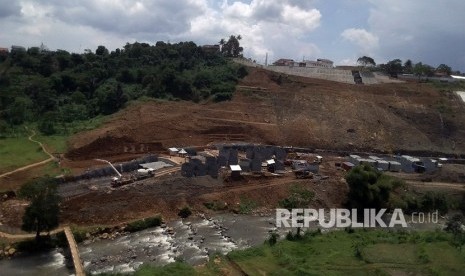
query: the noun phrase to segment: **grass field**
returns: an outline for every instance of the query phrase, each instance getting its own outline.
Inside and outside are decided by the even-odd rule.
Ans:
[[[378,230],[376,231],[363,231],[352,233],[341,231],[336,231],[320,235],[307,235],[302,240],[294,241],[283,240],[272,247],[265,245],[255,248],[230,253],[229,255],[248,275],[459,275],[465,271],[465,252],[459,250],[448,243],[449,235],[441,232],[432,232],[398,233]]]
[[[27,137],[21,137],[19,138],[8,138],[0,139],[0,171],[1,173],[10,171],[17,168],[30,164],[43,160],[47,159],[48,157],[44,152],[43,154],[41,147],[37,144],[28,140]]]
[[[10,137],[0,139],[0,173],[7,172],[48,158],[48,156],[43,152],[38,144],[28,140],[28,136],[32,133],[21,127],[17,127]],[[37,134],[32,138],[35,140],[40,142],[53,154],[61,154],[67,152],[67,142],[70,136],[81,131],[89,130],[97,128],[101,126],[107,117],[101,116],[86,121],[74,122],[67,125],[65,129],[59,129],[61,134],[49,136],[42,136],[35,125],[30,125],[28,129],[34,129]],[[47,172],[44,172],[44,174],[48,173],[50,168],[47,168]]]

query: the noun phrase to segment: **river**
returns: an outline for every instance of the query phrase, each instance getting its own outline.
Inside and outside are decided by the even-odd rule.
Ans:
[[[271,230],[275,230],[275,216],[263,216],[241,215],[227,213],[207,218],[194,217],[182,220],[177,220],[167,223],[166,227],[156,227],[119,237],[113,240],[101,240],[90,243],[81,243],[79,247],[80,253],[85,269],[93,274],[105,272],[132,272],[144,263],[156,265],[164,265],[179,259],[193,265],[198,265],[207,262],[210,256],[215,253],[225,254],[235,249],[241,249],[261,244],[265,241]],[[73,268],[69,269],[70,261],[65,258],[60,248],[49,252],[0,261],[0,275],[73,275]],[[430,230],[437,228],[439,224],[409,224],[409,229]],[[283,238],[288,229],[280,229],[279,232]],[[318,227],[314,225],[312,229]]]

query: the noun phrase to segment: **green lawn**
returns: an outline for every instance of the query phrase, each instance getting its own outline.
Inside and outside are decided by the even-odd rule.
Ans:
[[[33,139],[38,141],[45,145],[45,146],[52,154],[59,153],[65,153],[67,149],[67,141],[69,137],[68,136],[60,135],[46,136],[38,135],[33,137]]]
[[[22,127],[18,127],[11,137],[3,138],[0,139],[0,173],[6,172],[49,158],[46,154],[42,152],[39,145],[28,140],[28,136],[32,133]],[[89,120],[73,122],[66,125],[57,127],[60,132],[58,135],[46,136],[40,134],[36,125],[29,125],[29,129],[34,129],[37,134],[32,138],[35,140],[43,143],[48,150],[53,154],[59,154],[67,152],[67,142],[70,136],[81,131],[91,130],[100,127],[109,116],[100,116]],[[49,167],[46,172],[50,171]]]
[[[46,159],[49,157],[44,153],[39,145],[28,140],[27,137],[22,137],[20,138],[8,138],[0,139],[0,172],[7,172],[14,169]]]
[[[448,239],[447,234],[432,232],[410,234],[377,230],[373,231],[358,231],[354,233],[348,233],[344,231],[335,231],[325,234],[312,236],[308,235],[304,239],[296,241],[282,240],[272,247],[265,245],[255,248],[230,253],[229,255],[248,275],[390,275],[394,274],[403,275],[458,275],[465,270],[465,252],[461,252],[443,240]],[[356,254],[357,247],[360,254]]]

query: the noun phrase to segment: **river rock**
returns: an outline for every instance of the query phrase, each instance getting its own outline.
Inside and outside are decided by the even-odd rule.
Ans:
[[[16,250],[15,248],[11,248],[8,250],[8,254],[11,256],[15,254]]]
[[[108,239],[109,238],[109,234],[107,233],[103,233],[101,237],[104,239]]]

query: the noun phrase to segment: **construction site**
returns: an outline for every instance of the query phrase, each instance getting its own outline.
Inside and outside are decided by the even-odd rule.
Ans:
[[[359,77],[367,84],[377,76],[364,73],[360,75],[324,71],[331,69],[317,68],[315,74],[333,75],[346,80],[332,81],[331,77],[313,78],[288,74],[284,71],[250,67],[248,76],[241,81],[232,100],[218,103],[208,102],[199,104],[181,101],[150,101],[133,105],[113,115],[99,128],[77,134],[70,139],[67,152],[60,153],[60,166],[68,168],[71,173],[60,177],[59,194],[62,198],[60,220],[65,225],[90,226],[97,225],[114,226],[159,214],[166,221],[176,220],[180,209],[188,206],[196,216],[211,216],[221,213],[241,213],[244,205],[253,203],[252,214],[269,216],[282,199],[287,197],[292,186],[298,183],[315,194],[312,208],[335,208],[345,206],[349,189],[345,179],[348,170],[359,164],[365,164],[403,179],[419,194],[429,191],[442,191],[457,197],[464,191],[465,171],[465,144],[463,138],[465,117],[463,102],[454,92],[440,91],[425,83],[392,81],[391,83],[374,81],[369,85],[356,84]],[[19,199],[12,198],[1,202],[0,230],[21,234],[21,217],[27,204]],[[40,173],[39,167],[0,179],[2,186],[13,190],[26,180],[36,177]]]
[[[386,169],[394,162],[401,162],[392,156],[430,156],[430,159],[463,157],[465,151],[463,123],[465,119],[463,102],[456,93],[438,90],[426,83],[396,81],[367,85],[330,81],[323,79],[296,76],[249,66],[249,74],[239,82],[233,100],[218,103],[208,102],[199,104],[181,101],[151,101],[132,105],[113,115],[99,128],[79,133],[68,141],[68,151],[60,154],[60,166],[68,169],[71,173],[63,179],[65,183],[60,189],[65,199],[63,217],[66,221],[79,224],[94,223],[115,223],[143,216],[152,212],[169,213],[186,204],[202,207],[206,199],[196,200],[191,194],[208,198],[211,193],[220,197],[238,190],[235,196],[225,196],[231,205],[237,204],[241,189],[250,189],[251,196],[269,206],[274,206],[285,193],[288,184],[297,181],[305,182],[314,189],[315,179],[297,179],[294,173],[282,173],[293,169],[287,162],[292,148],[303,148],[314,155],[307,165],[315,174],[316,166],[313,162],[317,155],[326,157],[318,169],[320,174],[330,177],[322,181],[330,183],[326,191],[333,189],[335,193],[319,192],[322,198],[319,202],[328,206],[339,205],[345,201],[344,171],[332,164],[348,162],[357,165],[357,160],[348,158],[350,154],[367,153],[364,158],[376,154],[391,156],[382,161],[380,167]],[[13,174],[0,180],[4,189],[17,189],[18,184],[39,175],[39,167],[21,173]],[[242,176],[233,182],[223,176],[232,169]],[[148,185],[154,181],[165,183],[166,189],[156,189],[159,185]],[[94,208],[108,208],[109,212],[94,212]],[[150,193],[160,196],[160,200],[148,199]],[[433,167],[429,160],[417,166]],[[258,170],[262,170],[273,177],[264,177]],[[135,198],[126,195],[141,190]],[[138,200],[138,196],[147,197],[147,203]],[[93,202],[108,202],[104,205],[93,206]],[[106,162],[114,164],[120,176]],[[261,191],[264,189],[275,189],[272,193]],[[306,68],[313,70],[331,70],[323,68]],[[7,215],[1,220],[12,222]],[[144,167],[139,164],[150,164]]]

